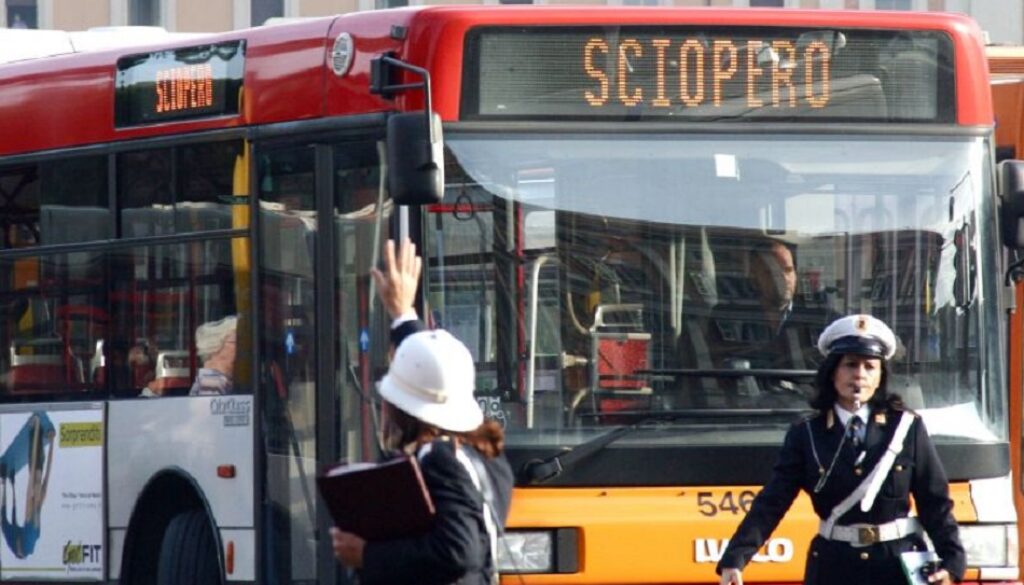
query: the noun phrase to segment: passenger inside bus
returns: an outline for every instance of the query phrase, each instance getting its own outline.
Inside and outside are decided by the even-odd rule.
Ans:
[[[798,278],[794,250],[781,240],[767,239],[748,248],[745,259],[751,294],[744,294],[719,304],[713,309],[709,320],[707,337],[714,367],[730,369],[785,369],[808,370],[815,369],[820,360],[813,352],[814,344],[821,331],[839,316],[824,303],[808,302],[808,295],[797,294]],[[764,407],[802,406],[806,398],[793,381],[784,379],[741,379],[722,379],[727,396],[755,398],[753,406]]]
[[[190,395],[219,395],[231,393],[233,386],[234,369],[236,354],[236,344],[237,316],[228,316],[219,320],[206,323],[196,329],[196,350],[203,364],[190,391]]]
[[[154,397],[162,395],[162,391],[156,383],[156,346],[145,339],[139,339],[129,350],[127,359],[133,387],[141,389],[139,396],[146,397]]]
[[[185,395],[190,391],[193,384],[189,368],[189,352],[181,350],[161,350],[153,340],[143,338],[138,340],[128,352],[128,362],[133,388],[139,389],[139,397],[153,397]]]

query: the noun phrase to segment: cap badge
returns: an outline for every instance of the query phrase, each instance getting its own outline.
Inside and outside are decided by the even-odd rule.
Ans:
[[[855,320],[855,326],[856,330],[863,333],[867,331],[868,327],[868,323],[866,318],[862,317]]]

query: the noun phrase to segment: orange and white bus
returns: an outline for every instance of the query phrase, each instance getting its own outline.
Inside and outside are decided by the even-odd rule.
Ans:
[[[981,35],[971,20],[956,15],[780,10],[462,6],[367,12],[154,44],[26,60],[0,66],[0,482],[0,581],[89,581],[129,583],[348,583],[330,553],[325,512],[312,478],[328,462],[376,458],[373,387],[386,366],[388,325],[368,275],[386,238],[411,236],[426,260],[419,308],[426,319],[463,339],[476,359],[478,399],[503,424],[518,483],[499,563],[505,583],[710,583],[725,542],[767,477],[787,426],[807,414],[816,334],[831,315],[867,311],[889,322],[901,340],[889,385],[926,419],[947,471],[968,554],[970,582],[1019,581],[1017,527],[1011,481],[1003,238],[1014,243],[1019,207],[1015,181],[996,191],[991,97]],[[817,518],[803,497],[743,575],[751,583],[798,583]],[[782,244],[793,259],[796,286],[765,287],[762,246]],[[755,316],[771,293],[785,297],[781,316]],[[197,376],[211,389],[191,396]]]

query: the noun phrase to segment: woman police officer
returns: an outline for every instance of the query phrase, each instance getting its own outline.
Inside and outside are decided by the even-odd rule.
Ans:
[[[391,336],[397,350],[379,389],[383,402],[381,426],[387,446],[416,455],[436,511],[431,529],[421,536],[367,542],[358,535],[331,528],[332,545],[337,559],[345,565],[359,570],[359,582],[365,585],[493,585],[498,579],[496,570],[498,538],[508,514],[513,482],[512,471],[502,452],[505,435],[496,421],[486,420],[474,396],[475,368],[470,352],[459,340],[443,330],[427,331],[417,317],[413,306],[422,266],[413,244],[405,239],[396,253],[394,241],[385,243],[385,270],[371,269],[383,305],[393,319]]]
[[[896,337],[885,323],[869,315],[851,315],[833,321],[820,336],[817,347],[826,357],[816,376],[817,395],[810,403],[819,413],[789,428],[771,478],[757,497],[727,546],[717,568],[723,585],[742,585],[742,568],[765,542],[802,489],[810,495],[815,512],[822,518],[819,532],[809,547],[804,583],[810,585],[881,585],[907,583],[899,553],[926,549],[922,529],[927,532],[941,560],[939,569],[927,577],[930,583],[959,582],[965,571],[965,556],[952,510],[946,476],[921,419],[904,407],[898,395],[887,393],[888,361],[896,351]],[[909,517],[911,493],[919,516]]]

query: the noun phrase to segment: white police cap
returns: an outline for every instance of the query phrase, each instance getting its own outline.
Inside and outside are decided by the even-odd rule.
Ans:
[[[834,321],[823,331],[818,340],[818,349],[825,356],[835,353],[864,355],[888,360],[896,353],[897,343],[895,334],[884,322],[870,315],[858,314],[840,318]]]

